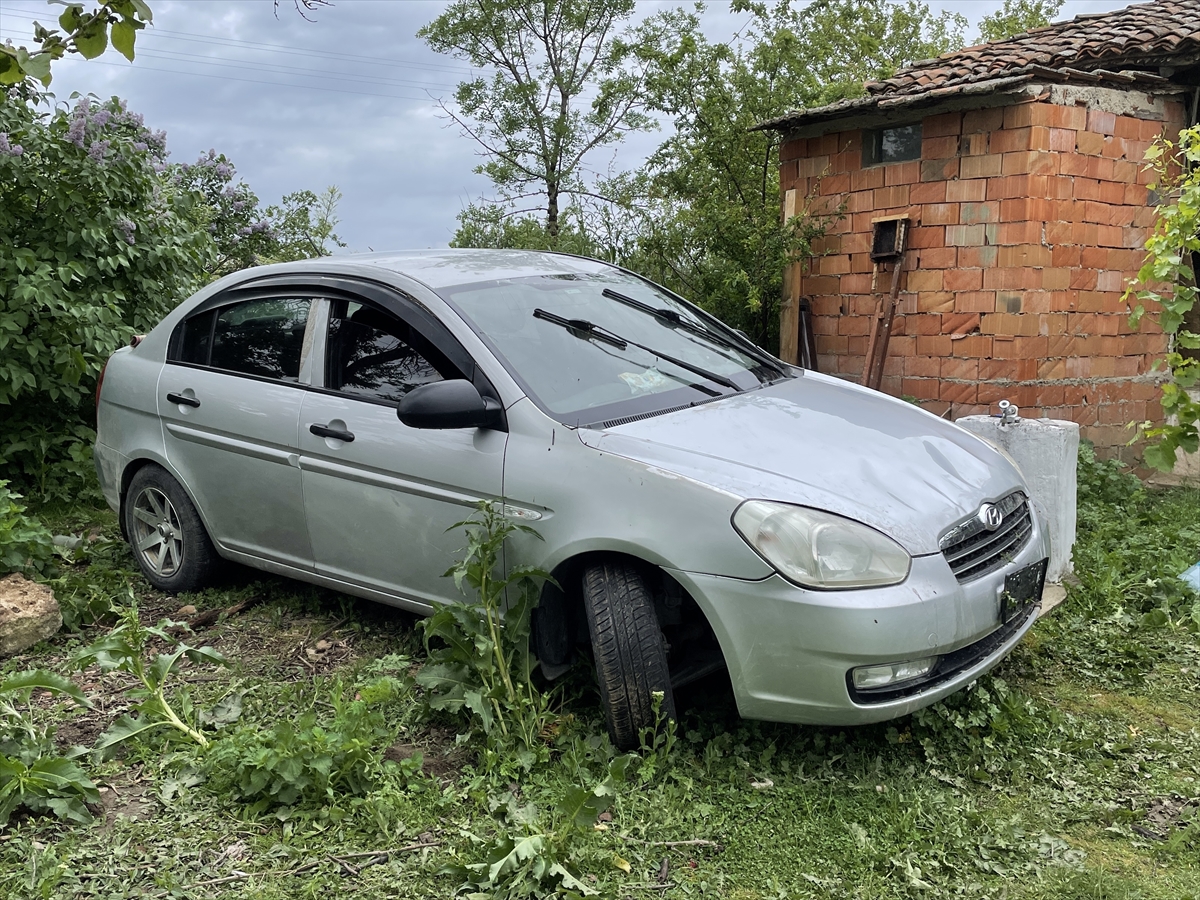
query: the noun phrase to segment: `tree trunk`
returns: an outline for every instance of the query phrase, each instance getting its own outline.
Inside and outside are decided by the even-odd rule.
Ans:
[[[558,200],[559,192],[556,184],[550,184],[547,189],[548,199],[546,229],[552,247],[556,247],[559,235],[559,211]]]

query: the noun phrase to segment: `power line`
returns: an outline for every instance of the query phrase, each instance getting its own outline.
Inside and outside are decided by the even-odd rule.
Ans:
[[[211,73],[193,72],[170,68],[164,68],[140,64],[137,69],[163,72],[190,77],[202,77],[247,83],[283,87],[292,87],[308,91],[313,90],[382,98],[423,102],[432,102],[430,97],[415,97],[398,94],[388,94],[349,90],[312,85],[299,84],[294,82],[262,81],[234,76],[220,75]],[[126,63],[109,62],[99,59],[87,61],[88,66],[103,65],[123,68],[129,71],[130,65]]]
[[[285,53],[291,55],[298,53],[321,57],[366,63],[372,65],[423,70],[441,70],[458,74],[473,74],[476,70],[467,67],[436,63],[383,59],[379,57],[340,53],[321,49],[274,44],[219,36],[175,31],[152,26],[143,32],[143,37],[155,37],[192,43],[204,43],[276,53]],[[44,18],[34,11],[10,6],[0,6],[0,12],[16,13],[18,17],[27,19]]]

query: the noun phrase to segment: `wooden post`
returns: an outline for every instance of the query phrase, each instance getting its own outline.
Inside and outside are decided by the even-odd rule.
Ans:
[[[874,235],[871,257],[876,262],[876,277],[880,261],[891,260],[893,265],[891,286],[887,295],[878,295],[876,303],[876,309],[872,318],[860,384],[878,390],[881,386],[900,285],[900,277],[905,258],[907,238],[908,218],[904,216],[888,216],[873,220]]]

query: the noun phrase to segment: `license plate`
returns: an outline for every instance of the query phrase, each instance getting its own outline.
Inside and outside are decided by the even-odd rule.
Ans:
[[[1000,607],[1000,623],[1006,624],[1026,612],[1033,603],[1040,603],[1047,568],[1048,560],[1043,559],[1006,576]]]

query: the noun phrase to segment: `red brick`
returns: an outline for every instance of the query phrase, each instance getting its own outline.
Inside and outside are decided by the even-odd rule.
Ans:
[[[957,132],[951,135],[941,136],[932,136],[923,129],[923,138],[921,152],[922,159],[929,160],[945,159],[956,156],[959,151],[959,138]]]
[[[939,335],[918,335],[917,340],[917,351],[918,355],[942,357],[951,355],[952,342],[949,336]]]
[[[886,186],[908,185],[921,181],[920,161],[908,161],[882,166],[885,170],[885,182]],[[908,202],[906,196],[904,203]]]
[[[1088,177],[1094,178],[1103,181],[1109,181],[1113,180],[1114,168],[1115,163],[1113,159],[1104,157],[1092,157],[1088,159],[1087,170]]]
[[[1103,151],[1105,143],[1105,139],[1104,135],[1088,131],[1080,131],[1077,136],[1077,149],[1079,153],[1087,155],[1094,155],[1099,156]]]
[[[933,378],[911,378],[905,377],[902,382],[902,392],[906,395],[913,397],[919,400],[938,400],[939,388],[939,382]]]
[[[1097,132],[1108,135],[1114,134],[1116,125],[1116,116],[1112,113],[1093,108],[1088,110],[1086,127],[1089,132]]]
[[[961,223],[965,225],[994,222],[1000,218],[1000,203],[995,201],[985,201],[976,203],[963,203],[960,212]]]
[[[954,203],[945,203],[941,204],[931,204],[923,206],[921,220],[922,224],[933,225],[957,224],[959,220],[959,205]]]
[[[935,181],[937,182],[921,183],[909,186],[909,198],[911,203],[916,204],[938,203],[945,202],[946,198],[947,181]]]
[[[851,189],[855,191],[867,191],[884,187],[884,173],[883,168],[878,166],[858,170],[850,173]]]
[[[933,313],[949,313],[955,309],[955,297],[952,293],[940,291],[917,293],[917,309],[922,312]]]
[[[946,227],[945,242],[946,246],[979,246],[984,244],[984,238],[985,234],[983,225],[955,225]]]
[[[979,313],[953,313],[941,315],[941,333],[953,335],[966,335],[978,331],[982,319]]]
[[[993,131],[1002,128],[1004,117],[1003,109],[999,108],[969,110],[963,115],[962,128],[962,134]]]
[[[1041,198],[1025,197],[993,201],[999,206],[999,215],[998,220],[1002,222],[1025,221],[1045,222],[1055,218],[1054,211],[1052,204],[1058,201],[1051,201]]]
[[[958,312],[964,312],[985,313],[994,311],[996,300],[996,293],[992,291],[975,291],[973,292],[960,292],[953,295],[953,311]]]
[[[847,274],[840,277],[839,292],[845,294],[865,294],[871,292],[871,276],[866,274]]]
[[[919,251],[917,265],[924,269],[942,269],[953,268],[957,263],[958,249],[951,247],[943,247],[939,248],[927,248]]]
[[[1017,222],[1000,223],[997,233],[997,242],[1003,245],[1041,243],[1043,223],[1035,221]]]
[[[986,199],[989,181],[985,179],[973,179],[948,182],[946,186],[946,200],[950,202],[980,202]]]
[[[979,359],[948,357],[941,360],[939,374],[942,379],[969,380],[974,381],[978,378],[979,368]]]
[[[978,291],[982,289],[983,283],[983,270],[978,268],[956,268],[945,271],[942,280],[945,290],[952,291]]]
[[[913,316],[906,316],[907,328],[910,324],[909,333],[916,336],[923,335],[942,334],[940,314],[918,314]],[[932,374],[937,375],[936,365]]]
[[[1051,267],[1042,269],[1042,281],[1041,286],[1044,291],[1063,291],[1069,289],[1072,269],[1060,267]]]
[[[1008,128],[993,132],[990,137],[989,144],[989,151],[993,154],[1027,150],[1031,149],[1031,135],[1032,129],[1028,127],[1022,128]]]
[[[873,192],[873,201],[875,209],[880,212],[908,205],[909,201],[909,187],[905,185],[898,185],[874,190]]]
[[[1003,154],[1002,173],[1006,175],[1032,174],[1037,175],[1058,175],[1058,155],[1043,151],[1031,150],[1010,152]]]
[[[1061,175],[1068,176],[1077,176],[1086,175],[1087,171],[1087,162],[1089,157],[1075,153],[1062,153],[1059,159],[1059,171]]]
[[[998,176],[1002,174],[1003,156],[995,153],[991,153],[984,155],[963,157],[959,162],[959,176],[964,179],[985,178]]]
[[[1127,145],[1124,139],[1117,137],[1112,137],[1107,140],[1102,151],[1102,155],[1115,161],[1120,160],[1124,161],[1126,154],[1126,149]]]
[[[906,283],[906,290],[915,292],[932,291],[943,291],[943,270],[937,269],[929,270],[913,270],[905,273]]]
[[[1002,245],[999,251],[997,264],[1001,267],[1044,267],[1052,265],[1052,254],[1049,248],[1038,244]]]
[[[1054,151],[1074,153],[1076,147],[1077,134],[1074,130],[1060,128],[1051,128],[1049,132],[1049,150]]]
[[[998,246],[980,246],[978,247],[963,247],[958,250],[958,265],[967,268],[985,268],[995,265],[998,253]]]
[[[989,357],[992,351],[992,340],[991,336],[976,334],[957,337],[951,337],[951,351],[954,356],[964,358],[973,358],[977,359]]]
[[[909,247],[913,249],[922,249],[946,246],[945,235],[945,226],[930,226],[922,225],[910,231],[909,242]]]
[[[921,182],[944,181],[959,177],[960,161],[956,156],[951,158],[924,159],[920,161]]]
[[[938,377],[940,369],[940,360],[936,358],[917,356],[906,356],[903,361],[903,371],[905,376],[915,377],[932,378]]]
[[[962,113],[955,112],[934,116],[925,117],[922,124],[922,134],[925,139],[960,134],[962,129]]]

